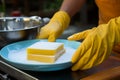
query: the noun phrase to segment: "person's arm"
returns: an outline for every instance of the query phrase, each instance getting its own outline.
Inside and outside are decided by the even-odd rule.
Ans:
[[[70,17],[74,16],[76,12],[80,11],[81,7],[82,7],[86,0],[64,0],[61,6],[60,10],[63,11],[67,12],[68,13]]]

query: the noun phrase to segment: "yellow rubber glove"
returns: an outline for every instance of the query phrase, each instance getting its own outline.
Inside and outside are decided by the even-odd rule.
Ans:
[[[112,19],[107,23],[109,24],[104,24],[97,26],[99,27],[95,27],[92,29],[88,30],[78,33],[75,34],[69,37],[68,36],[68,40],[77,40],[84,39],[84,40],[80,46],[78,48],[74,54],[72,58],[73,67],[72,68],[73,71],[79,70],[83,70],[88,69],[97,65],[101,63],[106,59],[108,58],[108,57],[111,53],[112,49],[114,45],[118,44],[119,41],[120,43],[120,17]]]
[[[68,26],[70,22],[70,18],[68,14],[66,12],[62,11],[59,11],[55,13],[54,16],[53,16],[48,24],[41,28],[40,32],[37,38],[47,38],[49,39],[47,40],[52,42],[56,40],[56,38],[58,38]]]

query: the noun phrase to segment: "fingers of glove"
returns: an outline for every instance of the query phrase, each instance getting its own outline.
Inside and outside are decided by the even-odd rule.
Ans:
[[[72,71],[75,71],[81,69],[85,64],[86,66],[87,61],[88,63],[89,57],[88,55],[85,55],[88,54],[89,50],[87,50],[84,54],[86,54],[81,57],[79,59],[72,67]]]
[[[81,66],[81,70],[83,70],[91,68],[100,64],[106,59],[108,58],[111,52],[111,50],[109,50],[109,48],[107,44],[105,43],[107,43],[106,40],[101,41],[103,40],[99,41],[101,43],[98,43],[98,47],[97,48],[95,52],[94,50],[94,55],[90,58],[87,64],[82,67]],[[93,53],[93,52],[92,51],[92,53]]]
[[[90,61],[87,61],[89,62],[80,69],[83,70],[91,68],[100,64],[105,60],[107,56],[108,56],[106,52],[108,51],[106,51],[107,49],[102,48],[102,45],[99,49],[98,47],[96,51],[94,51],[94,53],[93,57],[91,57]]]
[[[86,39],[85,43],[83,43],[84,45],[83,45],[84,47],[81,47],[79,50],[81,50],[79,51],[79,54],[81,54],[81,56],[78,57],[78,55],[75,56],[75,57],[74,56],[72,60],[74,59],[76,59],[76,56],[78,57],[78,60],[76,60],[76,62],[74,62],[75,64],[73,65],[73,67],[72,67],[72,71],[75,71],[81,69],[81,70],[84,69],[84,65],[85,67],[87,66],[86,64],[87,64],[90,60],[94,56],[95,50],[92,49],[96,49],[94,47],[92,47],[93,46],[93,43],[92,42],[93,40],[88,40]],[[78,54],[77,52],[76,54]],[[89,68],[87,67],[87,68]],[[83,41],[84,42],[84,41]],[[86,46],[86,47],[85,47]],[[80,51],[81,51],[81,52]],[[86,66],[85,66],[86,65]]]
[[[72,35],[67,38],[69,40],[78,40],[85,39],[87,37],[89,33],[94,31],[96,28],[95,26],[94,28],[86,30],[82,32],[77,33]]]
[[[98,57],[98,54],[100,53],[95,53],[95,55],[89,59],[89,61],[81,67],[77,69],[84,70],[89,69],[98,65],[104,61],[104,57],[102,56],[103,57]],[[102,50],[101,52],[103,52]]]
[[[72,68],[73,72],[74,71],[81,69],[81,70],[88,69],[101,63],[105,60],[110,53],[109,51],[110,51],[107,46],[106,43],[106,41],[100,40],[98,40],[100,39],[96,37],[98,36],[93,36],[95,37],[88,37],[88,40],[86,37],[84,47],[81,47],[78,52],[81,52],[79,54],[82,54],[80,55],[79,56],[78,53],[76,53],[77,55],[74,57],[73,58],[72,60],[75,59],[74,61],[76,60],[76,61],[77,62],[73,62],[75,63]],[[77,56],[77,60],[76,59],[76,58]],[[85,46],[86,44],[86,48]],[[87,49],[84,49],[85,48]]]
[[[61,24],[60,24],[57,22],[52,22],[50,23],[49,23],[45,26],[42,28],[41,29],[40,34],[39,32],[38,38],[48,38],[48,41],[52,42],[56,40],[56,39],[62,32]]]
[[[49,42],[54,42],[56,39],[57,38],[55,33],[53,32],[51,32],[48,39]]]
[[[97,46],[96,47],[94,45],[97,45],[95,44],[93,45],[94,47],[89,48],[79,60],[79,61],[74,64],[72,68],[73,71],[76,71],[76,70],[85,70],[85,69],[88,69],[91,68],[101,63],[106,59],[106,56],[108,56],[108,55],[106,55],[106,52],[105,49],[102,48],[102,46],[100,45],[101,47],[100,48],[97,48]],[[91,45],[92,46],[92,45]],[[95,48],[96,48],[96,49]]]
[[[90,30],[85,30],[85,31],[77,33],[72,35],[67,38],[69,40],[78,40],[86,38],[87,35],[89,34]]]
[[[90,48],[92,43],[89,41],[91,40],[85,39],[82,43],[78,48],[74,54],[73,53],[72,60],[73,65],[74,64],[80,60],[89,49]]]
[[[48,41],[53,42],[61,35],[63,31],[60,25],[61,24],[54,24],[55,28],[50,31],[52,32],[49,32],[49,34]]]
[[[48,38],[49,35],[48,34],[47,30],[46,30],[43,28],[42,27],[37,37],[38,38],[42,39],[47,38]]]

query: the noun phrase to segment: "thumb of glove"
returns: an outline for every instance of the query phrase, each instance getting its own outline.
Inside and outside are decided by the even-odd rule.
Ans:
[[[81,40],[86,38],[89,33],[95,29],[94,27],[93,29],[89,29],[82,32],[76,33],[72,35],[67,38],[69,40]]]

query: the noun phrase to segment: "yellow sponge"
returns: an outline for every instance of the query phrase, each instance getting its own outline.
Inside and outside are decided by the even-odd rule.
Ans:
[[[48,55],[54,55],[58,52],[64,49],[64,47],[63,43],[49,42],[38,42],[36,43],[35,43],[27,48],[27,53],[30,54],[35,54]]]
[[[42,62],[53,63],[54,62],[65,52],[64,45],[63,43],[53,42],[37,42],[27,48],[27,59],[29,60],[33,60]]]

